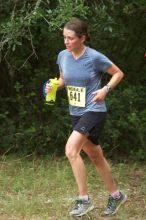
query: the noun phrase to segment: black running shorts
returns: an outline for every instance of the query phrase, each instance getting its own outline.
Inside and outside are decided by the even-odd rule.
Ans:
[[[93,112],[91,111],[86,113],[81,116],[72,116],[71,115],[72,119],[73,130],[77,131],[82,134],[86,134],[91,141],[95,144],[98,145],[99,143],[99,136],[102,130],[106,117],[106,112]]]

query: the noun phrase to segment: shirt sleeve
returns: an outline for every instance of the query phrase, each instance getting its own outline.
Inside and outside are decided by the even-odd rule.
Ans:
[[[96,58],[95,63],[95,67],[96,67],[98,71],[102,72],[106,72],[107,68],[109,68],[113,63],[110,59],[103,54],[101,53],[100,52]]]

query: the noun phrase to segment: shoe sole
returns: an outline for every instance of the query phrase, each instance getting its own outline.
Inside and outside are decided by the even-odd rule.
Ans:
[[[116,209],[112,214],[106,215],[101,215],[101,217],[109,217],[115,215],[118,211],[121,206],[122,205],[126,202],[127,198],[127,195],[125,195],[124,198]]]
[[[81,213],[82,214],[74,215],[70,214],[70,216],[80,217],[88,213],[88,212],[93,210],[94,209],[94,205],[92,205],[92,206],[88,208],[85,212]]]

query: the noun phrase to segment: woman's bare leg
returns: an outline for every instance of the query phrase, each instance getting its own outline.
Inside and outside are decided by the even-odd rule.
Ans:
[[[80,132],[74,131],[73,131],[68,140],[66,146],[66,155],[68,158],[70,162],[73,172],[75,178],[78,186],[79,194],[81,196],[88,195],[86,179],[86,171],[85,166],[83,160],[80,155],[80,152],[84,143],[87,141],[87,137],[85,135],[78,133]]]
[[[106,186],[108,191],[111,193],[112,193],[118,190],[117,187],[117,186],[112,176],[111,169],[108,163],[103,154],[103,152],[100,146],[101,145],[94,145],[89,139],[87,142],[86,141],[82,147],[83,151],[87,154],[89,158],[95,166],[97,170],[98,171],[101,178],[104,182]]]

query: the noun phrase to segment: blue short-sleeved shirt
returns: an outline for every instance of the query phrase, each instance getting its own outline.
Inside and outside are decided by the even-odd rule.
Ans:
[[[104,112],[108,109],[106,109],[105,101],[95,102],[92,101],[92,100],[94,96],[92,93],[97,90],[101,88],[101,81],[102,75],[106,70],[106,69],[112,65],[112,61],[109,60],[106,56],[99,52],[91,48],[87,47],[83,55],[78,58],[79,59],[74,59],[72,53],[67,50],[64,50],[60,52],[57,59],[57,63],[59,66],[60,71],[63,73],[65,84],[67,91],[69,102],[69,106],[70,114],[73,115],[81,115],[89,111],[100,112]]]

